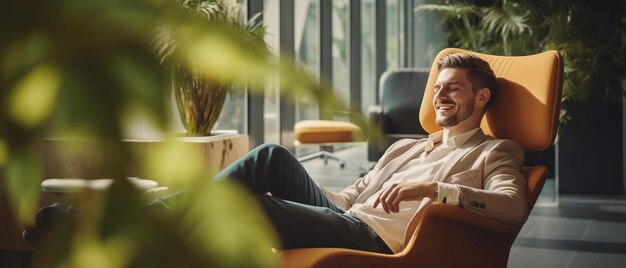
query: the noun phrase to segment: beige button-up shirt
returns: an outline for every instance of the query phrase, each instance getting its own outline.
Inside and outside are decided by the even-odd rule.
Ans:
[[[402,250],[407,227],[411,219],[420,205],[421,201],[407,201],[399,203],[399,213],[386,213],[381,206],[374,208],[373,205],[378,196],[393,183],[414,182],[424,182],[433,181],[437,172],[441,169],[445,162],[449,161],[451,157],[450,153],[466,142],[466,141],[480,129],[476,128],[443,141],[443,131],[437,132],[430,135],[427,141],[423,152],[416,158],[412,159],[401,167],[385,182],[380,190],[371,196],[363,203],[355,203],[347,212],[347,213],[362,220],[372,228],[390,248],[394,252],[398,252]],[[442,182],[438,182],[438,200],[434,201],[455,205],[458,204],[459,194],[460,191],[457,185]]]

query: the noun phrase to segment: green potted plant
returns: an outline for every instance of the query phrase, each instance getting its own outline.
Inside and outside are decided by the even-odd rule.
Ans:
[[[468,49],[473,51],[492,54],[508,55],[523,54],[537,48],[536,43],[532,36],[530,21],[530,12],[523,6],[516,2],[506,1],[495,1],[489,6],[482,6],[463,0],[447,0],[440,4],[421,4],[414,11],[435,13],[439,14],[447,42],[444,46],[449,46]]]
[[[189,44],[197,44],[197,29],[188,25],[202,25],[222,30],[219,32],[234,38],[252,48],[268,51],[264,41],[265,29],[260,20],[260,13],[245,22],[239,15],[239,4],[233,0],[182,0],[177,2],[185,20],[179,21],[177,25],[163,25],[156,30],[153,39],[156,51],[171,76],[169,80],[174,94],[181,121],[189,136],[207,136],[218,119],[227,94],[232,86],[230,80],[220,77],[220,70],[215,70],[215,63],[207,64],[206,59],[195,55]]]

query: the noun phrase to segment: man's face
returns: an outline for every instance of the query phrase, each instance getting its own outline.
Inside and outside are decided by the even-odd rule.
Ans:
[[[475,94],[472,89],[472,84],[467,78],[465,69],[446,68],[440,71],[434,89],[433,105],[436,113],[436,122],[439,126],[446,127],[453,127],[457,125],[472,116],[474,112],[475,102]]]

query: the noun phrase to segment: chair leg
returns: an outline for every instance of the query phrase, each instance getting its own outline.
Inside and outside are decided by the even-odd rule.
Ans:
[[[324,163],[327,164],[328,160],[334,160],[340,163],[340,168],[344,168],[346,164],[346,161],[341,159],[330,153],[326,151],[321,151],[321,158],[324,159]]]
[[[309,161],[310,160],[319,158],[323,158],[323,151],[320,151],[318,152],[303,156],[297,158],[298,161],[301,162]]]
[[[320,158],[324,160],[324,164],[327,165],[329,159],[330,160],[334,160],[338,162],[341,169],[344,169],[346,165],[347,161],[340,158],[339,158],[333,154],[325,150],[324,150],[311,154],[299,157],[296,159],[300,162],[303,162],[308,161],[314,159]],[[364,176],[370,169],[361,166],[357,164],[352,164],[355,166],[359,169],[360,173],[360,176]]]
[[[345,160],[343,160],[326,151],[320,151],[315,153],[307,155],[297,158],[299,162],[303,162],[308,161],[314,159],[320,158],[324,160],[324,164],[326,165],[327,164],[329,159],[332,160],[338,161],[340,165],[340,168],[344,168],[346,163]]]

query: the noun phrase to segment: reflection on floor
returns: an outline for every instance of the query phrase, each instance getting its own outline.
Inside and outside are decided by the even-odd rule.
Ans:
[[[626,267],[626,199],[622,197],[609,197],[560,195],[559,207],[549,208],[535,208],[514,244],[510,254],[509,267]]]
[[[626,267],[626,196],[610,197],[567,195],[559,195],[559,206],[535,207],[532,213],[520,233],[511,250],[508,267]],[[321,159],[313,160],[303,163],[318,184],[334,191],[339,191],[358,178],[359,170],[354,164],[363,166],[374,165],[366,160],[366,147],[362,145],[335,152],[335,154],[350,162],[341,170],[337,162],[330,161],[325,165]],[[553,189],[547,183],[545,189]]]

